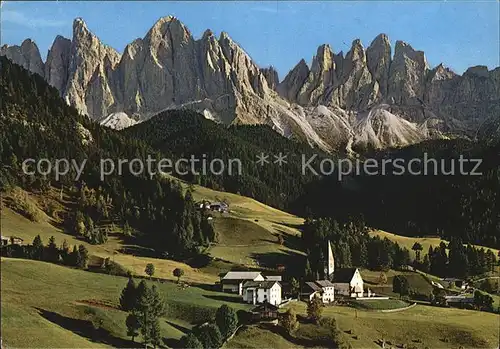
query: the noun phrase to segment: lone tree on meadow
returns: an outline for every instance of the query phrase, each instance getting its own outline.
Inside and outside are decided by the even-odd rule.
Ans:
[[[223,304],[217,309],[215,317],[215,321],[219,329],[223,339],[226,339],[230,336],[236,331],[238,324],[238,319],[236,311],[232,308],[225,304]]]
[[[146,265],[145,272],[150,278],[151,280],[151,278],[154,274],[155,272],[155,268],[153,264],[151,263],[149,263]]]
[[[184,274],[184,270],[180,268],[176,268],[173,270],[173,274],[176,278],[177,276],[177,283],[180,283],[180,279]]]
[[[313,299],[309,301],[307,308],[307,314],[309,319],[315,323],[319,323],[318,322],[321,318],[321,317],[323,310],[323,305],[322,300],[318,297],[313,297]]]

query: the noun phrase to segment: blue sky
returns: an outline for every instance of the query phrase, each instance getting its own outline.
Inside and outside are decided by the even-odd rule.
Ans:
[[[179,18],[191,31],[195,38],[199,38],[205,29],[210,28],[217,34],[225,30],[261,66],[274,65],[282,78],[303,57],[309,64],[318,46],[324,43],[330,44],[335,52],[348,51],[353,40],[359,37],[366,48],[378,33],[386,33],[393,44],[397,40],[407,41],[416,49],[425,51],[429,62],[433,66],[443,62],[458,73],[462,73],[467,67],[481,64],[493,68],[499,66],[499,1],[492,0],[480,2],[437,1],[373,2],[356,2],[318,1],[294,2],[290,1],[234,2],[225,1],[217,2],[200,1],[174,2],[161,1],[141,2],[124,1],[114,2],[54,2],[3,2],[1,10],[1,44],[20,44],[27,36],[36,42],[44,59],[57,33],[71,39],[72,22],[75,17],[82,17],[90,29],[105,43],[122,52],[127,43],[138,37],[143,37],[158,18],[171,14]]]

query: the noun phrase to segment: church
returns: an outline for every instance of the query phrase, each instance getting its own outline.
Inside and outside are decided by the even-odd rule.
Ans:
[[[324,275],[325,279],[331,281],[334,286],[335,294],[347,297],[363,297],[364,293],[364,283],[358,268],[335,268],[335,259],[330,241],[327,241],[327,249],[326,254],[327,258],[325,262]]]

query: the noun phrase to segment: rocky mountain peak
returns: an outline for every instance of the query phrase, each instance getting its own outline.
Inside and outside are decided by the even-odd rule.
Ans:
[[[86,32],[88,32],[89,31],[87,27],[86,22],[80,17],[78,17],[74,19],[73,24],[73,33]]]
[[[365,64],[366,62],[366,57],[364,48],[360,40],[359,39],[355,39],[352,43],[351,48],[346,55],[345,59],[348,61],[353,62],[359,61],[360,64]]]
[[[396,41],[394,58],[390,67],[389,88],[388,95],[390,103],[413,105],[419,105],[423,99],[427,73],[429,68],[427,62],[424,52],[415,50],[408,44],[403,41]]]
[[[4,55],[11,60],[20,65],[24,68],[43,77],[44,77],[44,64],[41,58],[40,52],[36,44],[33,40],[29,39],[25,39],[20,46],[15,45],[13,46],[3,45],[0,49],[0,55]]]
[[[301,59],[297,64],[286,76],[282,82],[278,85],[277,90],[280,95],[286,99],[292,102],[296,102],[298,93],[307,78],[309,74],[309,68],[305,60]]]
[[[318,47],[316,55],[313,59],[312,63],[311,70],[315,72],[327,71],[335,68],[333,58],[333,53],[329,44],[323,44]]]
[[[22,42],[21,47],[22,48],[28,49],[37,48],[37,46],[33,40],[29,38],[27,38]]]
[[[425,55],[423,51],[414,50],[412,46],[404,41],[398,40],[396,42],[395,49],[394,62],[398,63],[403,60],[408,59],[417,63],[422,69],[428,70],[429,68]]]
[[[207,40],[209,38],[214,36],[214,34],[212,30],[208,29],[206,29],[203,34],[201,40]]]
[[[381,95],[383,96],[387,95],[389,72],[391,61],[391,47],[389,39],[386,34],[379,34],[371,43],[366,51],[367,65],[369,71],[377,82],[380,88]]]
[[[500,68],[490,71],[484,66],[471,67],[462,77],[441,64],[430,70],[424,53],[401,41],[396,42],[393,59],[391,44],[386,34],[379,34],[365,50],[359,39],[353,40],[348,53],[335,53],[328,44],[319,45],[310,67],[302,58],[281,82],[274,67],[260,68],[243,49],[224,31],[217,38],[211,30],[206,30],[200,39],[195,40],[188,28],[173,16],[159,18],[144,37],[129,43],[122,54],[102,43],[80,17],[74,20],[72,41],[57,35],[48,53],[46,64],[42,62],[38,48],[32,40],[26,40],[19,46],[1,46],[0,53],[27,69],[43,76],[50,84],[58,89],[65,100],[83,113],[112,127],[125,127],[132,124],[131,120],[144,120],[163,110],[171,108],[191,108],[223,123],[267,123],[286,136],[295,135],[328,151],[357,145],[377,147],[405,145],[432,137],[441,137],[443,132],[464,134],[477,128],[477,123],[488,117],[497,117],[499,113],[498,100],[500,93]]]
[[[471,76],[484,77],[488,77],[489,74],[488,67],[483,65],[478,65],[476,66],[475,66],[468,68],[464,74],[464,75]]]
[[[450,69],[446,67],[441,63],[439,65],[430,71],[429,76],[429,81],[431,82],[445,80],[449,80],[455,78],[457,75]]]
[[[390,41],[388,35],[384,33],[381,33],[377,35],[371,43],[370,46],[384,46],[389,45],[390,47]]]
[[[125,47],[124,52],[122,59],[122,61],[126,55],[129,59],[134,59],[137,54],[142,48],[143,44],[143,40],[141,38],[137,38],[139,39],[136,39]]]
[[[279,80],[278,73],[273,66],[269,66],[271,67],[261,69],[261,71],[265,78],[269,87],[270,88],[274,90],[276,89],[279,83]]]
[[[68,76],[68,67],[70,58],[71,40],[59,35],[55,38],[49,52],[48,50],[47,60],[45,64],[45,78],[49,84],[53,86],[62,93],[66,87]]]

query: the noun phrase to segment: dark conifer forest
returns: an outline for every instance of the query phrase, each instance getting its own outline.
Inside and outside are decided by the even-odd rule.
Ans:
[[[135,177],[126,166],[121,176],[116,173],[108,176],[103,182],[100,178],[100,159],[135,158],[145,159],[148,155],[160,157],[159,153],[142,141],[102,127],[81,115],[61,99],[57,90],[51,87],[38,75],[29,73],[4,57],[0,57],[1,70],[0,87],[2,98],[0,128],[1,179],[2,192],[17,185],[29,191],[47,191],[51,185],[63,187],[79,195],[75,214],[65,219],[67,232],[76,234],[80,221],[84,221],[86,228],[110,216],[115,216],[126,225],[144,234],[141,238],[144,244],[154,246],[157,253],[181,258],[195,253],[214,238],[213,229],[202,212],[196,211],[191,193],[184,193],[179,183],[166,178],[150,177],[145,173]],[[79,181],[74,181],[75,172],[62,177],[57,181],[49,175],[23,175],[21,167],[23,159],[47,158],[52,160],[60,158],[74,159],[80,162],[87,158],[85,169]],[[93,232],[85,232],[91,240]],[[90,134],[80,134],[85,128]],[[86,137],[88,142],[82,141]]]

